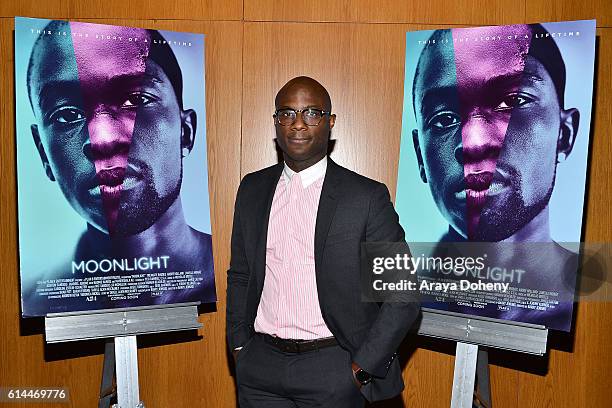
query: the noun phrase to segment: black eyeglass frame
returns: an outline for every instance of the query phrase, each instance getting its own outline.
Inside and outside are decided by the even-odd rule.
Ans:
[[[331,111],[325,111],[320,109],[312,108],[306,108],[297,110],[290,108],[284,108],[282,109],[277,109],[272,115],[276,123],[282,126],[290,126],[294,124],[297,119],[297,114],[306,111],[316,111],[321,113],[321,117],[318,123],[311,125],[307,124],[305,120],[302,119],[307,126],[318,126],[326,115],[331,115]],[[278,111],[292,111],[296,114],[294,120],[290,123],[285,125],[281,124],[278,118]]]

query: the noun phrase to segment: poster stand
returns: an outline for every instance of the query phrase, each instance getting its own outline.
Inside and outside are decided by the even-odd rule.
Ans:
[[[450,340],[457,342],[452,393],[451,398],[451,408],[472,408],[475,380],[477,376],[481,399],[487,407],[491,408],[491,400],[487,351],[478,347],[492,347],[530,354],[543,355],[546,351],[548,329],[544,326],[462,314],[452,312],[423,308],[423,318],[417,334]]]
[[[186,303],[88,311],[47,314],[45,320],[45,339],[47,343],[56,343],[107,338],[101,385],[99,407],[108,407],[114,394],[112,382],[114,373],[117,384],[117,401],[116,408],[145,408],[139,397],[137,351],[136,335],[198,329],[203,326],[198,320],[197,302]]]

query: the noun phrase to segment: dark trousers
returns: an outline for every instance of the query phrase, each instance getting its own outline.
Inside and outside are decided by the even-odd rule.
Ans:
[[[238,388],[239,403],[241,408],[307,408],[314,407],[347,408],[364,407],[365,401],[353,380],[350,354],[337,345],[301,353],[292,353],[284,352],[266,342],[261,335],[255,334],[238,354],[236,362],[236,376]]]

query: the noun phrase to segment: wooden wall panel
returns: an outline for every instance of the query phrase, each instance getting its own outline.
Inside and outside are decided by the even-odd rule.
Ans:
[[[225,308],[226,270],[229,263],[229,244],[235,194],[239,181],[240,118],[242,26],[239,22],[153,21],[104,19],[96,22],[200,33],[206,34],[206,112],[209,171],[209,191],[214,200],[211,204],[214,254],[219,302],[214,313],[205,313],[199,317],[204,326],[199,339],[194,335],[177,335],[147,336],[139,338],[140,351],[139,355],[141,396],[148,407],[192,407],[196,401],[199,406],[224,407],[235,406],[233,379],[230,374],[225,342]],[[61,348],[45,346],[41,335],[19,336],[19,327],[16,206],[15,200],[13,81],[12,19],[2,19],[1,43],[2,63],[1,95],[3,107],[0,118],[4,143],[0,144],[1,162],[0,184],[2,256],[0,287],[6,288],[7,295],[0,296],[0,313],[2,324],[0,378],[0,386],[68,386],[72,394],[72,407],[96,406],[102,364],[103,344],[77,343]],[[45,358],[63,359],[46,363]]]
[[[70,1],[69,18],[122,18],[188,20],[242,20],[242,0],[193,0],[169,1],[131,0],[127,2],[123,0],[90,0],[86,1]]]
[[[10,17],[17,16],[56,19],[90,19],[111,18],[124,19],[205,20],[242,20],[243,5],[241,0],[193,0],[171,1],[129,0],[129,3],[123,0],[90,0],[86,1],[68,0],[29,0],[9,1],[5,0],[0,3],[0,17]]]
[[[526,2],[526,18],[528,22],[538,22],[557,21],[587,19],[597,19],[597,27],[612,27],[612,3],[608,0],[584,0],[579,2],[570,0],[549,1],[545,0],[532,0]]]
[[[409,360],[403,371],[403,376],[405,384],[405,388],[402,394],[402,399],[406,407],[448,407],[450,404],[450,395],[449,391],[452,387],[454,360],[453,356],[449,353],[453,348],[449,346],[447,352],[434,351],[424,348],[419,348],[411,355]],[[403,352],[401,358],[407,358]]]
[[[524,18],[525,4],[521,2],[510,2],[502,0],[409,1],[405,0],[306,0],[298,2],[290,0],[244,0],[244,19],[248,21],[322,22],[367,22],[441,24],[448,24],[459,25],[463,24],[478,25],[509,24],[522,22]]]
[[[56,19],[64,19],[68,17],[69,4],[69,0],[49,0],[45,1],[33,0],[24,0],[20,1],[4,1],[0,2],[0,17],[12,17],[17,16]]]
[[[518,378],[519,374],[516,370],[496,365],[490,362],[490,375],[492,399],[494,403],[495,408],[515,408],[519,407],[518,402],[518,393],[519,385]],[[495,351],[489,351],[490,358],[495,358]]]

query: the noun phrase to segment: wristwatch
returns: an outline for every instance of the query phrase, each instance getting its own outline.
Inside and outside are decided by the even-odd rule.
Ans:
[[[360,367],[357,371],[353,371],[356,379],[362,386],[366,385],[372,381],[372,376],[361,368]]]

